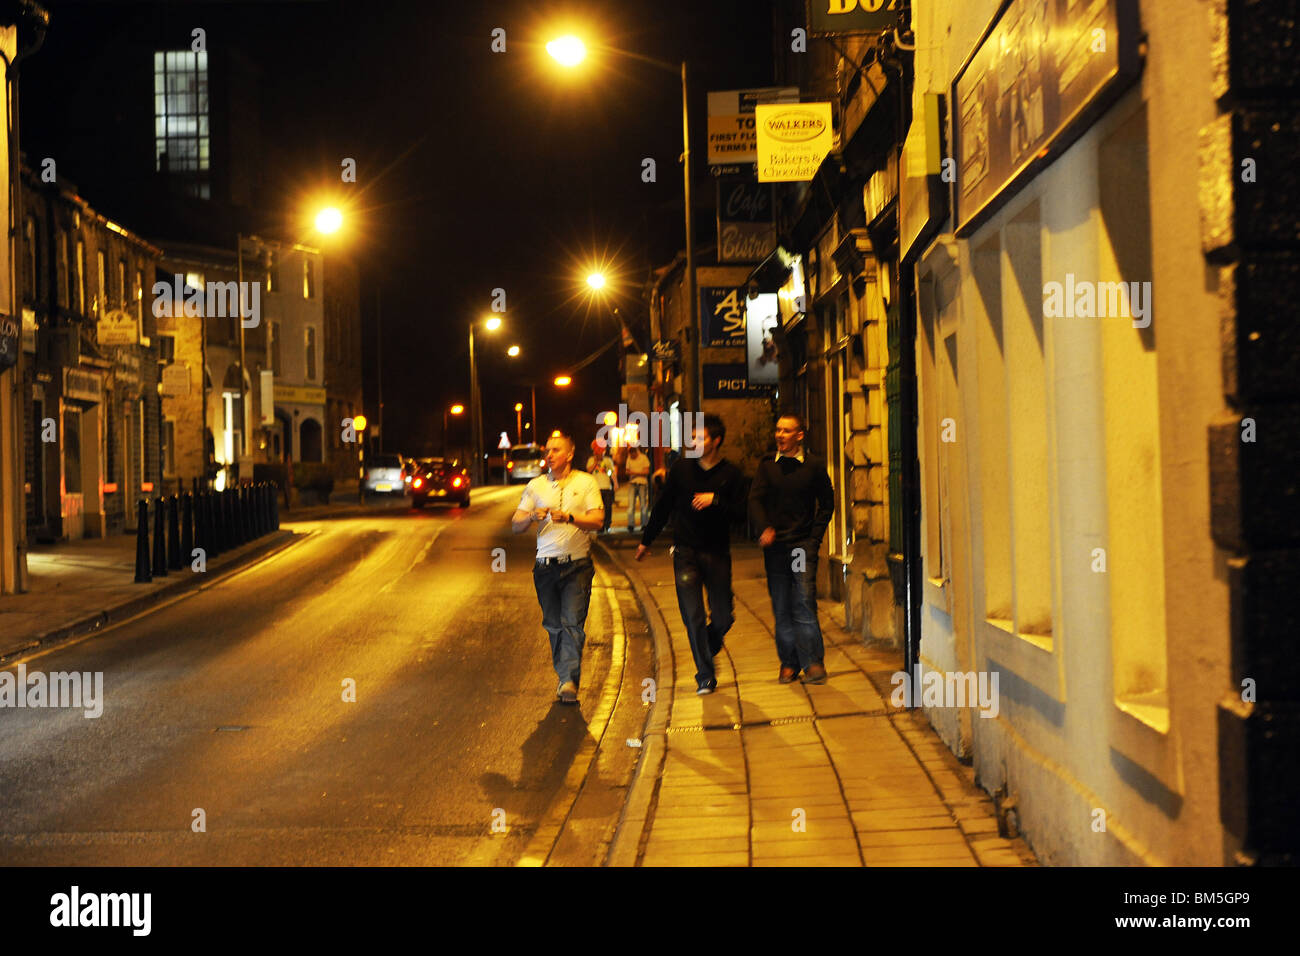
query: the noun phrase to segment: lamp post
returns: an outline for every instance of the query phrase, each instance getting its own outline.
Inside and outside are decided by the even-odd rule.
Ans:
[[[471,480],[476,484],[484,483],[483,457],[482,414],[481,394],[479,390],[475,348],[475,321],[469,323],[469,351],[471,386],[471,423],[474,464]],[[487,331],[496,331],[502,324],[499,316],[490,316],[483,321]]]
[[[354,416],[353,423],[354,429],[358,437],[359,451],[359,472],[358,495],[359,503],[364,504],[365,472],[365,438],[364,433],[368,423],[366,418],[362,413]]]
[[[698,411],[702,406],[699,348],[700,332],[699,308],[695,264],[694,231],[691,188],[692,172],[690,137],[688,69],[685,59],[676,65],[640,54],[602,45],[593,45],[599,51],[636,60],[679,75],[682,98],[683,161],[687,287],[687,326],[688,348],[685,373],[685,397]],[[585,58],[586,48],[579,38],[569,34],[546,43],[547,52],[564,67],[574,67]],[[593,273],[603,283],[603,277]],[[601,287],[592,283],[594,289]]]

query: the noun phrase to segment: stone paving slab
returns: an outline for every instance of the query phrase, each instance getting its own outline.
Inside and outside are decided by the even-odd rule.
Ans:
[[[616,559],[654,601],[667,627],[672,658],[660,657],[660,680],[674,687],[663,764],[639,862],[646,866],[938,866],[1033,865],[1024,842],[1000,838],[993,804],[928,725],[909,712],[895,710],[877,688],[897,666],[896,653],[867,647],[837,625],[838,606],[827,603],[821,613],[829,681],[826,685],[778,684],[778,664],[770,628],[771,612],[758,548],[752,545],[733,545],[734,625],[715,663],[719,685],[714,695],[695,695],[694,664],[676,603],[668,547],[658,547],[639,565],[622,549],[612,549]]]

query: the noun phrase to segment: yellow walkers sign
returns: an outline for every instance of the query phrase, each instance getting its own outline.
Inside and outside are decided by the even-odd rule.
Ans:
[[[832,110],[830,103],[803,103],[795,104],[755,105],[757,139],[757,166],[759,182],[811,181],[825,156],[829,153],[833,145]]]

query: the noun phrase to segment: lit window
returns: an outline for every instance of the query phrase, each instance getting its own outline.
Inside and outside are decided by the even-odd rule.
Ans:
[[[306,378],[310,381],[316,380],[316,331],[314,327],[308,326],[305,331],[306,373]]]
[[[170,51],[154,53],[155,162],[157,170],[181,175],[188,181],[186,191],[201,198],[209,198],[208,178],[210,147],[207,52]]]

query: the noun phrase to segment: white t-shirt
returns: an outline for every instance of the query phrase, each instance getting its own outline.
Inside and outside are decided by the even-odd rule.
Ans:
[[[594,477],[584,472],[571,469],[562,482],[556,483],[548,473],[533,479],[527,484],[521,497],[518,509],[530,512],[542,508],[563,510],[566,514],[580,516],[591,510],[603,508],[603,500]],[[584,531],[571,522],[557,523],[548,517],[539,523],[537,535],[537,557],[583,557],[589,553],[591,532]]]

